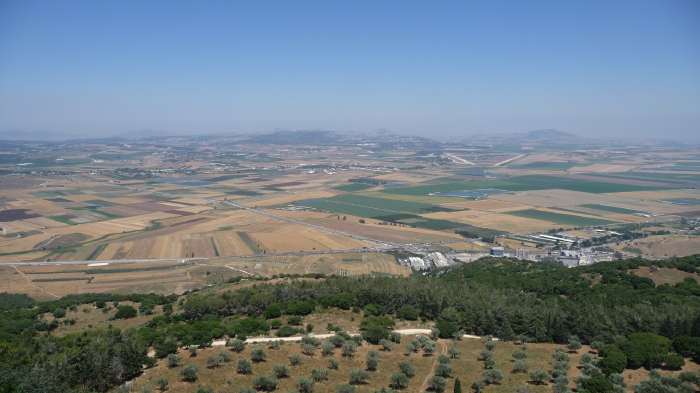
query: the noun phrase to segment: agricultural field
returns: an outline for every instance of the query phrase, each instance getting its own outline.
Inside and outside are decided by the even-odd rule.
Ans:
[[[506,213],[521,217],[553,222],[554,223],[569,226],[595,226],[612,224],[612,221],[589,217],[567,214],[553,212],[533,209],[513,211]]]

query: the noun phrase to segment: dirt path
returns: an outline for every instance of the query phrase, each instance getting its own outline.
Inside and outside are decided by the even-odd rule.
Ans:
[[[53,297],[57,299],[61,297],[57,295],[38,285],[34,283],[31,279],[27,277],[25,273],[20,270],[17,266],[13,266],[13,267],[18,274],[25,280],[26,280],[29,285],[48,295]]]
[[[434,361],[431,367],[430,371],[426,376],[418,392],[423,392],[428,391],[428,387],[430,380],[434,373],[438,365],[438,357],[446,353],[447,351],[447,345],[442,339],[437,341],[438,350],[436,354],[434,354]]]

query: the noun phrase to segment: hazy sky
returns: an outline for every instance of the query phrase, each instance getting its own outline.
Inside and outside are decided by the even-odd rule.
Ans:
[[[0,131],[50,131],[71,134],[104,135],[148,129],[192,133],[268,131],[274,129],[328,129],[367,131],[381,128],[436,137],[555,128],[584,135],[629,135],[700,139],[700,0],[510,1],[276,1],[66,1],[0,0]]]

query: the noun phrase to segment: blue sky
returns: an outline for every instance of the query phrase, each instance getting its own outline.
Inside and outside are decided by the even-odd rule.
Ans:
[[[109,135],[147,130],[183,133],[256,132],[278,129],[332,129],[357,132],[382,129],[447,138],[482,133],[555,128],[584,135],[651,136],[700,139],[700,0],[576,1],[190,1],[66,1],[0,0],[0,131],[47,131],[72,135]]]

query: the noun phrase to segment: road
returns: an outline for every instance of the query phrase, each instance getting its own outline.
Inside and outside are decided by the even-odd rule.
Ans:
[[[321,225],[311,223],[287,217],[279,216],[264,210],[245,206],[230,200],[224,200],[222,203],[235,207],[260,215],[279,221],[305,226],[322,232],[328,234],[348,237],[356,240],[374,243],[378,245],[377,248],[394,248],[400,246],[400,245],[393,243],[379,240],[360,235],[325,227]]]
[[[272,336],[270,337],[255,337],[246,339],[246,344],[265,343],[276,341],[291,342],[299,342],[306,336],[276,337]],[[421,335],[431,335],[431,329],[399,329],[392,331],[404,336]],[[311,334],[308,336],[320,339],[326,339],[335,335],[335,333],[329,333],[327,334]],[[215,340],[212,342],[212,346],[225,346],[226,340]],[[473,335],[468,335],[466,334],[461,337],[469,339],[481,339],[485,337]],[[359,333],[349,333],[350,336],[359,336]],[[493,338],[496,342],[499,339]]]

